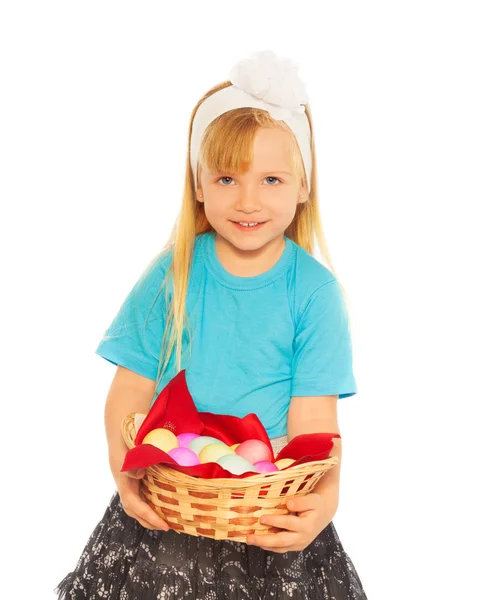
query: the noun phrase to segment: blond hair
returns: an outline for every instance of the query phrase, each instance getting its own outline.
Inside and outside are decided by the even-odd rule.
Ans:
[[[176,354],[175,372],[179,372],[181,367],[183,335],[187,328],[186,302],[188,285],[196,236],[213,230],[205,215],[203,203],[197,201],[189,152],[187,158],[183,196],[179,214],[167,243],[146,269],[142,278],[147,277],[159,260],[171,251],[171,262],[159,292],[165,287],[165,306],[169,308],[162,340],[156,383],[157,387],[166,370],[174,350]],[[299,179],[305,184],[306,180],[301,154],[295,136],[284,122],[273,119],[267,111],[254,108],[240,108],[226,112],[215,119],[206,129],[199,155],[197,181],[199,181],[202,163],[217,172],[245,172],[250,165],[255,134],[260,127],[279,128],[291,133],[291,151],[292,165]],[[338,281],[347,305],[346,293],[335,272],[324,235],[317,196],[317,181],[313,127],[310,109],[307,104],[306,111],[312,134],[311,139],[312,166],[310,194],[307,201],[298,205],[295,217],[285,232],[286,236],[313,255],[315,237],[328,267]],[[188,144],[189,149],[193,121],[198,108],[209,96],[226,87],[232,85],[230,81],[226,81],[209,90],[200,100],[192,111],[189,127]],[[231,148],[230,152],[224,152],[224,148]]]

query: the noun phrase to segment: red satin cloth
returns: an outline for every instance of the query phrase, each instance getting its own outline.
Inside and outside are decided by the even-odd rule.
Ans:
[[[273,458],[273,450],[265,428],[255,414],[251,413],[242,418],[229,415],[220,415],[208,412],[198,412],[186,383],[185,370],[181,370],[162,390],[151,407],[134,440],[135,446],[127,452],[121,471],[127,471],[142,468],[146,468],[159,463],[164,464],[188,475],[206,478],[243,478],[251,475],[255,472],[248,472],[241,475],[234,475],[216,463],[208,463],[187,467],[178,465],[167,453],[150,444],[141,444],[144,437],[152,430],[158,428],[167,428],[177,435],[183,433],[196,433],[201,435],[214,437],[230,445],[250,439],[259,439],[269,446]],[[341,438],[339,433],[314,433],[298,435],[280,451],[276,459],[291,458],[296,461],[292,466],[315,460],[322,460],[328,457],[333,447],[333,438]]]

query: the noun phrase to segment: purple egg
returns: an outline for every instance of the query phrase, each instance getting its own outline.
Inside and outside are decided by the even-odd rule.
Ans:
[[[179,447],[188,447],[191,441],[195,438],[199,437],[199,435],[194,433],[182,433],[177,436]]]
[[[199,459],[195,452],[194,452],[188,448],[182,447],[177,447],[169,451],[168,455],[174,459],[179,465],[184,466],[194,466],[200,464]]]
[[[278,467],[276,465],[269,461],[259,461],[253,464],[259,473],[266,473],[270,472],[279,471]]]

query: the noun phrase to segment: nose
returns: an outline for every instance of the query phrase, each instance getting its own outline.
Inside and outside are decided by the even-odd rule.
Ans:
[[[254,190],[246,186],[241,189],[236,199],[235,205],[235,209],[242,212],[248,213],[256,211],[261,210],[261,205],[258,199],[258,197]]]

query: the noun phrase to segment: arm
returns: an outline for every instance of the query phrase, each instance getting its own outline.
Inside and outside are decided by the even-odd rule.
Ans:
[[[108,393],[105,408],[105,428],[108,446],[110,468],[116,482],[128,448],[123,439],[121,425],[124,417],[133,412],[147,413],[155,392],[155,382],[119,365]]]
[[[340,433],[337,412],[337,405],[338,395],[330,395],[326,396],[292,396],[288,414],[287,435],[289,441],[299,434],[322,432],[333,433]],[[341,439],[336,438],[333,440],[334,446],[330,455],[339,457],[339,462],[324,475],[313,490],[327,499],[334,514],[338,508],[339,498],[339,490],[342,450]]]
[[[261,518],[261,523],[285,530],[274,534],[252,535],[248,536],[247,543],[258,545],[264,549],[279,552],[304,550],[313,540],[332,520],[338,507],[339,493],[340,461],[322,477],[311,493],[287,500],[287,507],[291,512],[287,515],[269,515]],[[289,441],[299,434],[322,432],[339,433],[337,418],[337,403],[338,395],[329,395],[325,396],[293,396],[289,407],[287,427],[287,437]],[[341,461],[341,444],[336,444],[329,456],[336,455]]]
[[[155,381],[140,375],[118,364],[117,370],[108,393],[105,409],[105,427],[108,446],[110,468],[121,499],[122,506],[127,515],[135,519],[143,526],[149,529],[160,529],[168,531],[168,525],[144,500],[139,494],[140,478],[140,473],[120,471],[128,448],[123,439],[121,425],[124,417],[133,412],[148,413],[155,390]],[[132,473],[132,477],[128,474]]]

